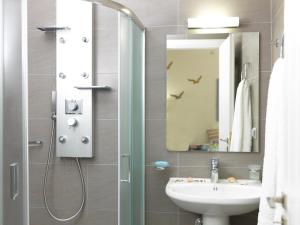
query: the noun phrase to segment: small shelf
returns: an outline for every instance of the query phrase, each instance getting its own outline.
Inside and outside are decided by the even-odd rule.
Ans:
[[[40,30],[41,31],[46,32],[50,32],[63,31],[67,31],[72,29],[69,27],[59,27],[53,26],[49,26],[47,27],[38,27],[36,28]]]
[[[28,145],[30,149],[33,148],[38,148],[42,147],[43,143],[41,140],[33,140],[35,141],[30,141],[29,140]]]

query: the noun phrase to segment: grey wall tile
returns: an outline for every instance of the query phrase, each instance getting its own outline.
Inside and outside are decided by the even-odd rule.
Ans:
[[[171,167],[163,171],[156,170],[152,167],[148,165],[145,169],[145,173],[146,201],[146,210],[150,211],[161,212],[174,212],[174,214],[177,210],[177,206],[169,199],[165,193],[165,187],[170,177],[178,176],[177,168],[175,167]]]
[[[154,161],[161,160],[165,160],[170,162],[171,166],[177,166],[177,153],[175,152],[170,152],[166,151],[165,135],[165,120],[146,120],[146,142],[145,146],[146,152],[146,164],[149,165],[153,164]]]
[[[179,0],[163,0],[165,1],[154,0],[148,1],[150,0],[117,0],[117,2],[121,2],[120,3],[125,5],[134,11],[134,13],[138,16],[145,26],[149,27],[152,26],[175,25],[177,24],[178,8],[178,4]]]
[[[29,76],[28,79],[28,90],[29,88],[28,94],[29,114],[29,118],[50,118],[51,114],[51,96],[52,90],[55,90],[55,77],[53,76]]]
[[[179,172],[179,177],[188,177],[205,178],[210,177],[210,168],[207,166],[206,168],[205,166],[201,167],[195,167],[190,166],[192,167],[180,167],[178,168]]]
[[[146,98],[146,119],[160,119],[164,120],[166,117],[166,84],[166,73],[164,72],[165,73],[153,74],[151,75],[153,76],[147,76],[146,79],[146,89],[145,91],[146,95],[145,100]]]
[[[146,212],[146,225],[173,225],[177,224],[177,214],[173,213],[164,213],[150,212]]]
[[[40,119],[30,119],[29,122],[29,140],[32,141],[39,140],[43,142],[42,148],[38,147],[37,147],[29,149],[29,159],[30,163],[45,163],[47,159],[51,129],[51,119],[49,118],[44,118]]]
[[[88,214],[83,224],[86,225],[117,225],[118,223],[118,212],[116,211],[102,211],[92,210],[88,210]]]
[[[47,225],[59,225],[62,223],[56,221],[50,217],[44,208],[31,208],[30,211],[30,225],[42,225],[40,224]],[[83,214],[77,219],[67,223],[69,224],[67,225],[81,225],[86,223],[86,225],[88,220],[89,222],[89,219],[87,215]],[[64,218],[70,216],[72,213],[68,210],[56,210],[55,212],[58,217]]]
[[[118,192],[117,173],[118,175],[117,169],[117,165],[88,165],[87,191],[87,204],[88,210],[117,210],[118,198]]]
[[[210,159],[216,155],[215,153],[209,152],[205,153],[201,152],[180,152],[179,155],[179,160],[178,165],[181,166],[209,166],[210,160]]]
[[[118,32],[117,27],[110,27],[110,29],[101,29],[95,30],[94,42],[95,70],[96,73],[102,73],[107,74],[112,73],[117,74],[118,72]]]
[[[49,171],[47,187],[47,193],[49,205],[52,209],[61,209],[76,210],[81,202],[81,186],[80,179],[78,171],[76,167],[75,160],[71,163],[67,164],[59,164],[51,165]],[[45,169],[45,165],[41,164],[30,164],[29,182],[30,184],[29,191],[30,189],[30,207],[37,207],[41,208],[44,207],[43,196],[43,181]],[[82,164],[82,168],[85,178],[87,174],[86,166]]]
[[[117,119],[118,117],[118,79],[116,75],[111,76],[105,75],[107,76],[97,76],[96,79],[96,84],[99,85],[107,85],[111,87],[112,89],[108,91],[97,91],[94,96],[95,118],[98,119]]]
[[[282,35],[284,31],[284,6],[282,3],[280,6],[273,15],[272,22],[272,39],[274,40],[278,39],[281,40]],[[276,60],[280,55],[280,47],[276,47],[274,44],[272,47],[272,63],[274,64]]]
[[[94,29],[98,29],[102,30],[105,29],[109,29],[107,30],[113,29],[117,31],[118,25],[118,13],[117,11],[101,5],[99,4],[95,4],[94,9]],[[108,20],[109,22],[109,23],[107,22]]]
[[[219,178],[222,179],[227,179],[227,178],[232,176],[237,178],[238,179],[248,179],[249,177],[248,172],[248,168],[246,167],[225,167],[220,166],[219,171]],[[209,178],[210,176],[210,167],[199,167],[193,166],[195,167],[180,167],[178,168],[179,172],[179,177],[188,177],[205,178]]]
[[[244,0],[223,0],[219,1],[201,0],[202,1],[196,0],[180,0],[180,22],[185,23],[188,17],[204,16],[208,14],[218,15],[233,16],[239,16],[242,24],[243,23],[270,22],[271,17],[270,16],[270,0],[250,0],[252,1]]]
[[[89,164],[118,164],[118,121],[116,120],[96,120],[95,123],[95,127],[94,131],[95,131],[94,139],[95,143],[94,148],[94,158],[84,160]]]
[[[36,29],[37,26],[52,26],[56,24],[56,1],[52,0],[38,0],[40,1],[33,0],[29,0],[28,3],[28,28],[32,29]]]
[[[234,177],[240,179],[249,179],[249,176],[248,167],[221,167],[219,170],[219,175],[221,179],[227,179],[229,177]],[[247,166],[246,164],[245,166]]]
[[[42,32],[36,29],[34,30],[29,30],[28,33],[28,68],[29,74],[39,74],[39,75],[43,74],[54,75],[56,72],[56,37],[55,33],[48,33]]]
[[[261,161],[262,157],[261,153],[219,153],[209,152],[205,153],[201,152],[181,152],[183,153],[179,153],[179,166],[210,166],[210,160],[214,157],[219,158],[220,162],[220,166],[225,167],[233,167],[248,166],[248,164],[258,163]]]
[[[179,225],[193,225],[195,224],[195,220],[200,217],[200,216],[193,213],[180,213],[179,216]]]

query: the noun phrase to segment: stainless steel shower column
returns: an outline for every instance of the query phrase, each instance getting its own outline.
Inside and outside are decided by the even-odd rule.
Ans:
[[[56,157],[81,157],[88,158],[93,157],[93,89],[91,88],[93,84],[93,4],[78,0],[57,0],[57,26],[70,28],[56,31],[57,55],[57,72],[56,76],[57,94],[57,127],[56,144],[57,148]]]

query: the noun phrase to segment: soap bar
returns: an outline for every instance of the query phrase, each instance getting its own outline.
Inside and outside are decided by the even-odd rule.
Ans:
[[[230,183],[236,183],[236,178],[234,177],[230,177],[226,179],[228,180],[227,181]]]
[[[187,180],[187,182],[190,182],[188,183],[193,182],[194,179],[192,177],[188,177]]]
[[[170,166],[169,162],[165,161],[158,161],[154,162],[154,165],[156,169],[163,170],[166,168],[168,168]]]

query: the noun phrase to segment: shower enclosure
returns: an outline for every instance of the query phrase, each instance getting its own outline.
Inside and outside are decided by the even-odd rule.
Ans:
[[[28,177],[35,179],[36,175],[30,174],[33,170],[28,170],[29,160],[28,154],[31,147],[28,143],[37,144],[37,148],[48,143],[37,140],[29,140],[28,135],[28,84],[27,51],[27,1],[23,0],[12,1],[8,0],[2,0],[0,9],[4,14],[4,21],[1,21],[1,71],[3,75],[0,79],[1,102],[0,113],[0,139],[1,143],[0,150],[0,170],[1,174],[0,189],[0,224],[29,225],[51,221],[51,217],[46,213],[46,209],[41,209],[40,221],[31,222],[30,217],[37,213],[29,213],[30,209],[29,192],[32,185]],[[118,17],[117,27],[118,33],[117,53],[118,57],[117,76],[118,83],[117,88],[93,85],[93,78],[88,86],[83,82],[81,87],[71,87],[77,90],[74,96],[84,96],[90,90],[92,101],[88,110],[94,111],[95,100],[101,101],[109,95],[103,94],[101,98],[95,98],[96,94],[111,91],[117,91],[117,98],[118,148],[117,165],[118,171],[117,186],[118,194],[117,198],[118,206],[116,220],[119,225],[144,225],[144,219],[144,141],[145,126],[144,109],[145,105],[144,92],[145,34],[145,28],[133,11],[118,3],[108,0],[87,0],[93,7],[97,4],[115,11]],[[64,90],[58,83],[56,87],[57,94],[55,105],[52,109],[52,114],[56,121],[68,124],[69,128],[80,129],[81,126],[86,125],[80,118],[80,114],[85,113],[89,104],[85,106],[81,97],[78,102],[66,98],[62,99],[59,94]],[[93,160],[97,163],[99,159],[98,145],[96,149],[94,142],[101,137],[98,132],[95,136],[93,127],[90,127],[91,131],[87,136],[83,136],[78,143],[85,145],[91,144],[91,153],[84,152],[80,154],[80,149],[75,149],[73,153],[65,152],[63,147],[66,142],[73,139],[70,132],[66,137],[61,135],[61,126],[57,125],[56,131],[57,135],[53,137],[56,143],[53,149],[53,157],[72,158],[78,158],[85,157],[83,166],[87,165]],[[62,27],[45,25],[39,28],[46,35],[59,35]],[[76,220],[80,219],[80,224],[85,225],[84,217],[89,214],[85,206],[82,213],[72,219],[76,225]],[[56,67],[56,80],[64,79],[59,66]],[[88,77],[95,74],[92,57],[89,62],[92,66]],[[91,114],[91,126],[95,125],[94,116]],[[42,189],[38,187],[36,195],[42,195]],[[87,205],[93,194],[87,193]],[[82,38],[82,42],[88,43],[89,39]],[[42,167],[36,167],[44,170],[45,163],[41,163]],[[83,169],[82,176],[89,176]],[[59,112],[53,108],[64,108]],[[51,137],[42,137],[49,141]],[[48,183],[56,181],[50,178]],[[56,55],[60,52],[58,45]],[[95,46],[91,44],[93,53]],[[72,170],[76,171],[75,163]],[[81,78],[87,79],[81,73]],[[104,129],[100,134],[106,134]],[[85,177],[85,181],[92,179]],[[80,178],[76,182],[80,185]],[[101,183],[101,179],[94,182]],[[54,197],[49,194],[48,199]],[[50,119],[51,109],[48,113]],[[64,27],[68,29],[72,29],[72,27]],[[66,128],[63,132],[69,132]],[[42,183],[42,179],[36,181]],[[75,69],[77,64],[73,63]],[[88,193],[89,188],[85,187]]]

